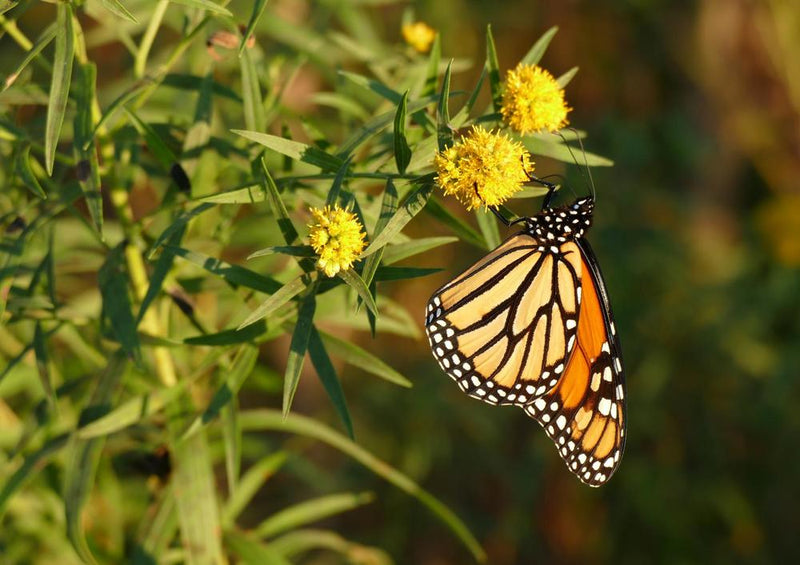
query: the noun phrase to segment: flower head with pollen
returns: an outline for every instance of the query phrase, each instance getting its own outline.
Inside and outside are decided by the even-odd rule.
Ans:
[[[451,147],[442,151],[435,157],[434,164],[437,171],[437,183],[447,195],[454,195],[470,210],[482,207],[499,205],[519,190],[533,172],[534,164],[527,150],[518,142],[513,141],[505,135],[488,131],[479,126],[475,126],[455,144]]]
[[[420,53],[426,53],[430,48],[436,36],[435,30],[423,22],[413,22],[415,23],[404,24],[401,30],[404,40],[417,51]]]
[[[520,63],[515,69],[509,71],[506,79],[501,110],[505,122],[513,129],[522,134],[546,130],[551,132],[562,128],[568,124],[567,115],[570,110],[565,101],[563,90],[551,73],[538,66]]]
[[[318,257],[316,266],[329,277],[335,276],[339,271],[349,269],[365,247],[365,236],[361,224],[354,213],[336,206],[332,208],[327,206],[322,210],[312,207],[310,211],[315,222],[310,224],[309,239],[311,245]]]

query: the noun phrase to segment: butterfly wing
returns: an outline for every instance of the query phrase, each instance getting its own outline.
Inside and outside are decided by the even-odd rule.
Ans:
[[[626,420],[625,401],[625,387],[620,348],[604,283],[594,255],[587,242],[581,239],[577,241],[582,262],[581,301],[577,332],[577,345],[556,385],[525,407],[525,411],[539,422],[553,441],[570,470],[586,484],[597,486],[604,484],[617,469],[624,449]]]
[[[435,292],[427,306],[426,331],[435,357],[444,371],[469,395],[493,404],[511,404],[523,406],[553,387],[565,369],[576,341],[580,293],[582,259],[577,245],[573,240],[554,246],[543,245],[525,231],[514,235],[455,279]]]

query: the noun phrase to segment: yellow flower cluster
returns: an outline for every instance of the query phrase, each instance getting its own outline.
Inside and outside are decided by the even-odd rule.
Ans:
[[[350,269],[365,247],[365,236],[361,224],[354,213],[336,206],[332,208],[327,206],[322,210],[312,207],[310,211],[314,219],[314,223],[310,224],[309,239],[311,245],[318,257],[316,266],[328,276],[332,277],[342,270]]]
[[[560,129],[568,124],[567,115],[571,109],[565,103],[564,92],[552,74],[538,66],[520,63],[515,69],[509,71],[506,79],[501,110],[505,122],[512,128],[522,134],[545,130],[553,132]]]
[[[435,30],[423,22],[415,22],[408,24],[404,24],[401,31],[404,39],[407,43],[420,53],[426,53],[430,48],[436,36]]]
[[[519,190],[533,172],[534,164],[527,150],[518,142],[513,141],[504,135],[486,130],[479,126],[475,126],[454,145],[436,155],[434,163],[437,173],[437,182],[446,195],[454,195],[470,210],[482,207],[499,205]]]

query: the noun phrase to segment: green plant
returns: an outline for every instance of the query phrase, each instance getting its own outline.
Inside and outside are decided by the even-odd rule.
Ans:
[[[387,554],[306,525],[372,502],[370,492],[327,494],[289,506],[266,517],[256,512],[255,527],[241,527],[239,520],[265,482],[303,452],[291,441],[281,444],[274,431],[307,437],[339,450],[427,506],[480,562],[485,557],[479,544],[455,514],[411,479],[356,443],[350,414],[333,357],[406,389],[412,382],[366,349],[319,327],[321,321],[342,328],[420,337],[417,312],[408,312],[382,290],[435,270],[394,263],[460,239],[485,249],[500,241],[490,214],[477,211],[478,231],[445,207],[434,191],[433,156],[453,142],[454,132],[474,123],[499,124],[500,74],[490,32],[484,73],[472,93],[450,91],[451,74],[469,68],[466,61],[443,62],[438,38],[427,57],[379,39],[361,2],[327,3],[302,27],[266,12],[266,2],[255,1],[251,14],[236,14],[209,0],[126,4],[110,1],[59,2],[41,17],[30,2],[0,4],[3,53],[14,51],[0,95],[0,212],[5,230],[2,252],[0,351],[7,364],[0,374],[2,465],[0,547],[12,562],[83,562],[218,563],[232,557],[242,562],[287,564],[320,547],[360,563],[388,563]],[[304,243],[307,208],[338,204],[353,211],[369,241],[355,267],[328,278],[314,267],[315,250]],[[330,399],[345,433],[290,411],[307,356]],[[521,138],[533,154],[572,161],[566,140],[583,134],[574,131],[563,137],[534,133]],[[423,209],[452,235],[411,239],[402,230]],[[270,370],[269,356],[287,346],[265,346],[286,335],[289,341],[284,375]],[[282,390],[282,410],[240,407],[241,393],[269,402]],[[306,95],[320,110],[308,115],[291,105],[292,96]],[[548,31],[524,60],[538,62],[556,30]],[[486,79],[494,101],[486,111],[475,111]],[[31,41],[17,24],[28,17],[40,35]],[[326,87],[302,93],[298,77],[310,78]],[[609,164],[601,157],[586,155],[590,165]],[[534,187],[519,195],[530,198],[543,193]],[[574,75],[574,69],[559,78],[562,88]],[[267,439],[249,433],[271,431]],[[236,16],[249,18],[239,29]]]

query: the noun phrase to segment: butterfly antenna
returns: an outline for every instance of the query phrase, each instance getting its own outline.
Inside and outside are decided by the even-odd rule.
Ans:
[[[575,135],[575,137],[579,144],[583,155],[585,171],[579,167],[580,173],[583,178],[585,183],[589,186],[591,194],[593,200],[596,200],[596,196],[595,187],[591,171],[588,165],[588,161],[586,157],[586,152],[579,133],[575,128],[569,128]],[[558,136],[561,138],[574,161],[577,166],[579,166],[577,159],[571,147],[568,143],[564,135],[560,132],[558,132]]]

